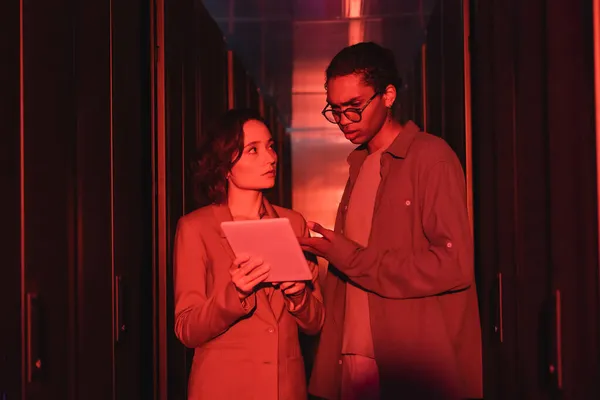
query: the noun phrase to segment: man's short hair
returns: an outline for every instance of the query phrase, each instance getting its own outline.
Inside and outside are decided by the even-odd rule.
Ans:
[[[401,88],[401,80],[399,76],[393,52],[373,42],[361,42],[345,48],[340,51],[332,60],[326,70],[326,79],[325,88],[327,88],[327,83],[331,78],[355,74],[360,74],[366,84],[374,88],[375,91],[382,93],[389,84],[394,85],[398,92]]]

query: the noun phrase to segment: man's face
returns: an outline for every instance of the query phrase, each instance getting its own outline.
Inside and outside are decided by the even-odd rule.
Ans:
[[[374,88],[364,83],[361,74],[350,74],[329,79],[327,83],[327,101],[333,112],[340,116],[337,124],[348,140],[354,144],[359,145],[368,143],[381,129],[386,120],[389,111],[385,104],[381,94],[376,94]],[[361,117],[359,122],[354,122],[342,112],[349,109],[355,109],[362,110]]]

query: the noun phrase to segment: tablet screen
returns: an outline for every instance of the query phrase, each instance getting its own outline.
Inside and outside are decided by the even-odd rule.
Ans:
[[[304,281],[313,279],[310,268],[290,223],[287,218],[269,218],[258,220],[232,221],[223,222],[221,226],[234,253],[238,257],[243,254],[259,257],[271,266],[270,274],[265,281],[270,282]]]

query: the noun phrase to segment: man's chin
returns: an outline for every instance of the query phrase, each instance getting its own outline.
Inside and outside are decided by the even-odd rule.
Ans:
[[[344,135],[345,139],[353,143],[354,143],[359,140],[360,140],[360,135],[357,131],[353,133],[348,134],[344,133]]]
[[[348,138],[347,138],[351,143],[358,146],[361,145],[365,144],[368,140],[365,137],[361,136],[356,136],[358,137]]]

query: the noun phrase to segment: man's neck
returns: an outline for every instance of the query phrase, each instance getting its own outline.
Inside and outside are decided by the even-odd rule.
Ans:
[[[368,142],[367,147],[368,153],[371,154],[376,152],[380,150],[388,148],[398,135],[402,133],[403,127],[400,122],[394,119],[389,119],[391,120],[386,121],[378,133]]]

